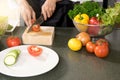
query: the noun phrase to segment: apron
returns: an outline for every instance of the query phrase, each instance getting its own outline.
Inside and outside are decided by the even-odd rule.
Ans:
[[[44,26],[48,26],[61,27],[73,27],[74,26],[72,21],[68,16],[68,11],[73,8],[73,2],[68,0],[63,0],[56,3],[56,9],[52,16],[48,19],[46,19],[48,20],[44,22],[40,25]],[[38,18],[40,16],[41,12],[41,6],[44,4],[45,0],[27,0],[30,5],[31,5],[34,10],[36,14],[36,18]]]

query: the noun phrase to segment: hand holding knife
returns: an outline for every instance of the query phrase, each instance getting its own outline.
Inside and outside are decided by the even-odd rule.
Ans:
[[[30,26],[30,28],[28,30],[29,33],[32,29],[32,27],[37,24],[41,24],[40,25],[44,22],[44,17],[42,13],[39,18],[32,24],[32,26]]]

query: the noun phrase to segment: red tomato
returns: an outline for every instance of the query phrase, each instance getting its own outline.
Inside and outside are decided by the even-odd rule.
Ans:
[[[10,47],[17,46],[21,44],[21,39],[19,37],[15,36],[9,36],[6,41],[8,47]]]
[[[101,38],[96,41],[96,45],[98,45],[109,46],[109,44],[107,40],[103,38]]]
[[[108,56],[109,52],[109,50],[108,46],[96,46],[96,48],[94,50],[95,55],[98,57],[103,58],[107,56]]]
[[[83,46],[85,46],[87,43],[88,42],[90,41],[90,35],[88,33],[84,32],[80,32],[80,33],[76,35],[76,38],[81,41]]]
[[[96,46],[97,45],[93,42],[89,41],[86,45],[86,49],[88,52],[93,53]]]
[[[40,25],[38,23],[37,25],[33,25],[32,28],[33,31],[38,32],[40,31]]]
[[[100,21],[96,18],[98,17],[92,17],[91,19],[90,17],[89,24],[96,25],[100,24]]]
[[[96,25],[96,26],[89,26],[88,31],[89,34],[94,35],[98,35],[99,30],[100,30],[99,26],[97,26],[98,25],[102,22],[98,20],[97,17],[92,17],[91,19],[90,17],[89,24],[94,25]]]
[[[42,48],[39,47],[34,45],[32,45],[27,48],[27,49],[30,54],[30,55],[35,56],[39,56],[42,52]]]
[[[40,30],[40,25],[38,24],[36,24],[32,26],[32,31],[39,32]],[[33,18],[31,21],[32,25],[35,21]]]

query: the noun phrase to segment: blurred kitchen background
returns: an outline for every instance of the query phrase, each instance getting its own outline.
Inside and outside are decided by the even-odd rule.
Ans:
[[[19,25],[23,26],[24,25],[24,21],[23,21],[21,16],[20,15],[19,7],[16,2],[16,0],[0,0],[0,16],[8,16],[8,20],[10,21],[17,22],[17,26],[21,26]]]
[[[16,2],[16,0],[0,0],[0,16],[8,16],[9,22],[10,20],[17,21],[17,26],[24,26],[24,22],[21,16],[20,15],[19,7]],[[120,0],[108,0],[108,5],[112,5],[115,3],[113,2],[119,1],[120,1]],[[82,2],[81,3],[85,1],[89,1],[91,0],[70,0],[75,2],[78,1]],[[92,0],[92,1],[96,1],[101,3],[104,1],[102,0]]]

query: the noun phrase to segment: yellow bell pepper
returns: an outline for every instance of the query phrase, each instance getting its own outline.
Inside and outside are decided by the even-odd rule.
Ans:
[[[89,16],[86,14],[79,14],[74,17],[74,21],[82,24],[88,24],[89,20]]]

